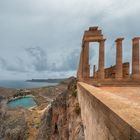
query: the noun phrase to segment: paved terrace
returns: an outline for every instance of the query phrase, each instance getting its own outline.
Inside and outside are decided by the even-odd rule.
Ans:
[[[98,88],[88,84],[81,82],[78,83],[83,87],[83,88],[89,92],[109,108],[114,112],[123,120],[127,123],[133,128],[139,132],[140,132],[140,87],[98,87]]]

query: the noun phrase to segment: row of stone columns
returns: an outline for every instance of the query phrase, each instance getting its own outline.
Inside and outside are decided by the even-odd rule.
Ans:
[[[139,51],[139,43],[140,37],[136,37],[132,39],[132,79],[140,79],[140,65],[139,58],[140,60]],[[116,43],[116,70],[115,77],[118,81],[119,80],[123,78],[123,70],[122,55],[122,41],[125,39],[123,38],[119,38],[115,41]]]
[[[134,39],[133,37],[132,44],[133,48],[132,49],[132,79],[140,79],[140,71],[139,50],[139,43],[140,37],[135,37]],[[122,41],[125,39],[123,38],[119,38],[115,40],[116,44],[116,68],[115,79],[120,80],[123,78],[123,70],[122,53]],[[83,46],[82,47],[81,57],[82,61],[82,76],[84,79],[88,79],[90,75],[89,57],[89,42],[84,42]],[[104,47],[105,39],[99,41],[99,68],[97,76],[96,74],[97,79],[104,79],[105,75],[104,70]],[[94,67],[94,75],[95,73],[95,65]]]

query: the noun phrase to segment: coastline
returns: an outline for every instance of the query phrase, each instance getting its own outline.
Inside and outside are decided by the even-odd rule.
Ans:
[[[64,78],[62,79],[36,79],[26,80],[26,82],[40,82],[53,83],[59,83],[67,79],[68,78]]]
[[[1,88],[6,89],[10,89],[8,90],[14,89],[12,90],[17,89],[26,89],[39,88],[49,86],[54,86],[58,84],[59,83],[55,83],[41,82],[38,81],[34,82],[28,82],[24,80],[0,80],[0,89],[3,89]]]

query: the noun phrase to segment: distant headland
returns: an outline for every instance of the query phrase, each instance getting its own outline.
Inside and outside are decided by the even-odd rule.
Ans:
[[[26,82],[42,82],[55,83],[59,83],[66,80],[68,78],[61,78],[63,79],[59,78],[61,79],[36,79],[26,80]]]

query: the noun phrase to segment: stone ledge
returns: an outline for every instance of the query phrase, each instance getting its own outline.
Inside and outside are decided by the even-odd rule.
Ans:
[[[135,103],[136,102],[127,99],[120,96],[118,96],[109,92],[96,87],[90,85],[82,82],[79,82],[78,85],[82,87],[85,90],[96,98],[111,110],[119,117],[129,125],[134,129],[140,134],[140,105]]]

